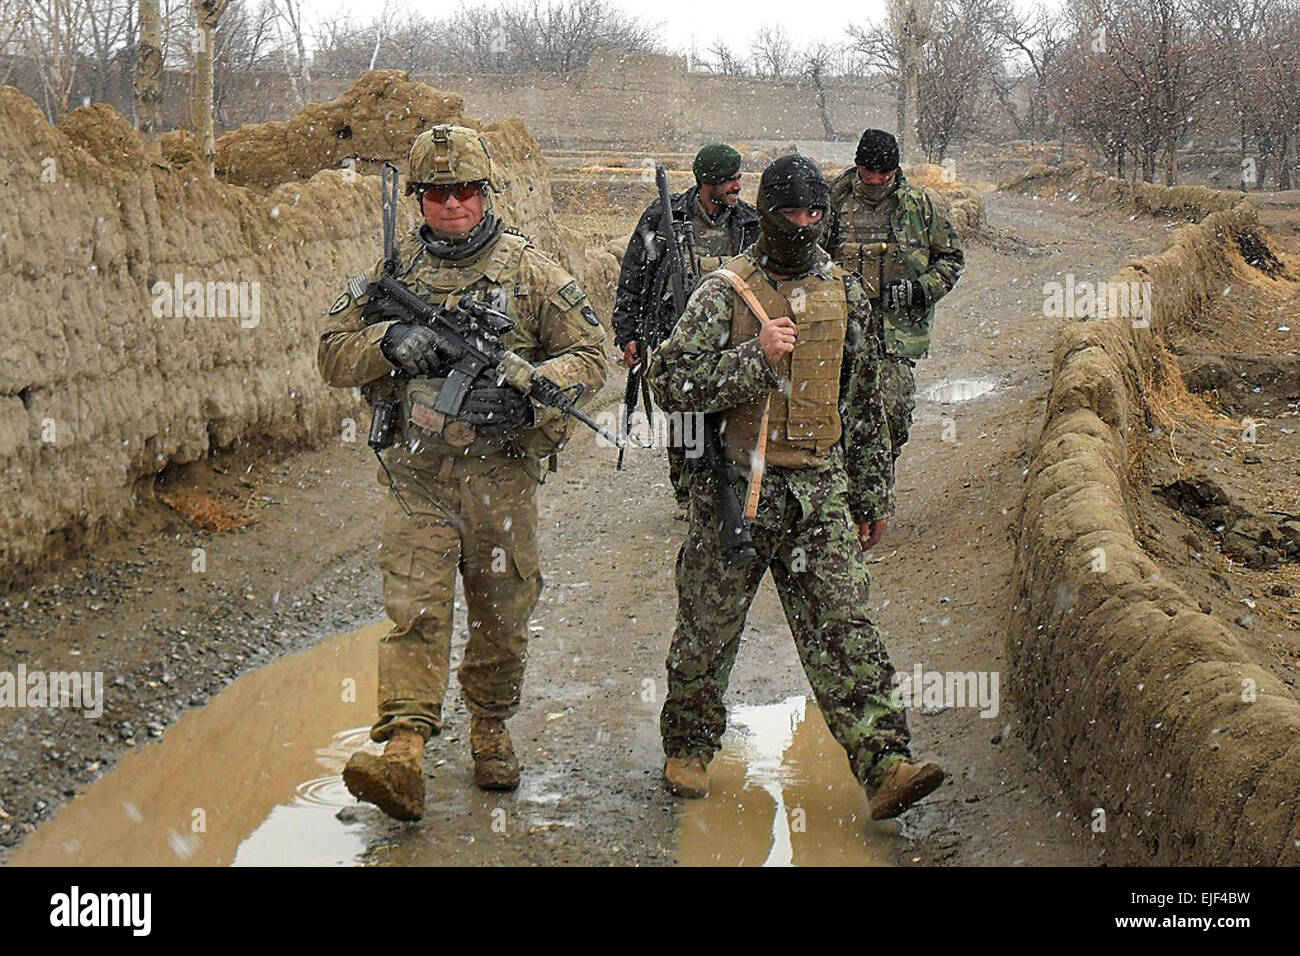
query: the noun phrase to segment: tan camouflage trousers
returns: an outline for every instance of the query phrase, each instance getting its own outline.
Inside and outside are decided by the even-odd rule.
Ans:
[[[538,564],[536,486],[519,459],[412,455],[399,449],[385,454],[395,485],[413,514],[408,517],[390,491],[381,533],[380,560],[385,606],[393,627],[378,643],[378,718],[369,735],[376,741],[386,740],[398,727],[411,727],[428,736],[442,731],[441,710],[449,679],[456,573],[461,573],[467,605],[469,638],[458,674],[469,710],[476,715],[505,719],[517,710],[525,667],[528,622],[543,587]],[[381,469],[380,482],[388,487]]]
[[[805,514],[798,498],[786,486],[778,470],[769,469],[756,519],[749,523],[758,558],[737,568],[727,567],[720,554],[715,490],[718,480],[709,472],[695,472],[691,486],[689,531],[676,560],[678,603],[676,627],[667,660],[668,690],[661,716],[661,733],[666,756],[702,756],[707,762],[719,748],[726,725],[725,692],[738,651],[745,620],[764,573],[770,568],[805,673],[829,728],[846,752],[858,781],[875,783],[873,769],[887,753],[910,756],[908,727],[902,707],[892,699],[894,671],[878,631],[868,616],[869,573],[845,504],[846,479],[841,468],[814,514]]]
[[[910,427],[915,407],[915,396],[914,361],[900,356],[889,355],[881,368],[881,386],[892,443],[892,455],[895,463],[910,435]]]

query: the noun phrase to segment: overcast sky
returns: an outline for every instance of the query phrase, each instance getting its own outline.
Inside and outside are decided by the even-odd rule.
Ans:
[[[646,21],[660,24],[660,35],[667,46],[683,53],[689,52],[693,41],[697,51],[703,54],[716,37],[725,36],[734,50],[746,53],[753,34],[765,24],[779,23],[797,45],[802,46],[812,40],[823,39],[837,42],[844,39],[847,24],[878,21],[884,14],[885,0],[862,0],[852,3],[841,0],[725,0],[711,3],[698,0],[659,0],[649,3],[632,0],[612,0],[613,4]],[[304,7],[313,10],[318,19],[342,11],[356,22],[365,22],[375,17],[384,5],[384,0],[304,0]],[[406,9],[420,11],[431,18],[442,15],[466,3],[426,4],[405,0]],[[1032,0],[1015,0],[1018,7],[1027,8],[1033,5]],[[1049,6],[1057,6],[1060,0],[1047,0]]]

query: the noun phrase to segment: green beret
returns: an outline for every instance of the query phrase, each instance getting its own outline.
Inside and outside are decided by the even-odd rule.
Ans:
[[[734,178],[741,170],[742,157],[738,151],[727,144],[716,143],[707,145],[700,149],[693,162],[693,171],[697,183],[717,184]]]

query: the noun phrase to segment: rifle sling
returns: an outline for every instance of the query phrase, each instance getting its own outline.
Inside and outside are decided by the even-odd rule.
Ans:
[[[744,519],[753,519],[756,515],[765,463],[765,454],[771,397],[770,391],[765,398],[759,429],[757,443],[752,459],[751,470],[744,514]],[[739,294],[746,305],[763,326],[771,321],[747,283],[741,276],[728,269],[720,268],[711,273],[722,278]]]

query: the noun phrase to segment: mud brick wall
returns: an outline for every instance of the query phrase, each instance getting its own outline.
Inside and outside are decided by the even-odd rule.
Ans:
[[[1134,539],[1129,466],[1135,444],[1145,440],[1151,412],[1148,397],[1177,372],[1160,345],[1160,331],[1196,315],[1225,282],[1229,266],[1223,253],[1234,236],[1257,225],[1257,212],[1249,203],[1239,203],[1180,230],[1168,251],[1130,263],[1111,282],[1152,282],[1152,328],[1135,330],[1131,319],[1115,318],[1071,324],[1058,336],[1046,418],[1026,483],[1016,555],[1016,584],[1025,628],[1009,638],[1014,690],[1024,712],[1031,745],[1058,776],[1082,819],[1091,820],[1095,807],[1105,810],[1106,832],[1096,838],[1108,862],[1183,865],[1300,865],[1300,704],[1290,690],[1254,662],[1229,630],[1199,609],[1197,601],[1167,579]],[[1242,697],[1246,678],[1255,682],[1257,700],[1247,703]],[[1104,552],[1105,572],[1093,571],[1097,548]],[[1184,197],[1167,197],[1159,202],[1184,206]]]
[[[693,150],[706,141],[821,140],[826,138],[816,105],[816,91],[807,78],[764,79],[753,77],[729,77],[688,71],[685,57],[597,51],[586,70],[563,74],[414,74],[412,78],[443,90],[458,90],[471,116],[525,116],[534,135],[547,144],[588,145],[622,149],[654,145],[676,145]],[[893,93],[879,81],[834,79],[827,84],[827,105],[836,134],[853,140],[868,125],[892,129],[895,119]],[[233,124],[243,124],[269,118],[286,119],[294,101],[283,71],[241,75],[225,95],[224,116]],[[322,102],[339,95],[356,81],[356,76],[331,76],[322,71],[312,74],[311,99]],[[167,121],[174,124],[185,121],[183,78],[171,81],[165,101]]]
[[[26,571],[76,551],[103,531],[126,522],[159,471],[250,440],[302,446],[338,435],[341,420],[360,411],[352,391],[326,388],[315,367],[316,345],[326,312],[347,277],[371,266],[380,252],[378,178],[339,169],[301,169],[297,154],[279,152],[279,173],[267,158],[277,150],[275,131],[265,129],[239,153],[244,165],[268,176],[251,188],[197,175],[194,166],[151,161],[131,124],[106,105],[76,110],[52,127],[33,101],[7,86],[0,91],[0,181],[13,201],[0,205],[0,270],[8,279],[0,301],[0,520],[0,588]],[[538,181],[537,143],[516,119],[493,131],[504,176],[514,183],[502,204],[517,226],[545,234],[543,245],[575,264],[599,308],[617,274],[613,256],[587,248],[579,236],[552,231],[549,179]],[[234,282],[257,316],[209,313],[206,300],[199,314],[155,315],[155,283],[173,284],[178,273],[188,283]],[[388,110],[404,114],[411,88],[383,82]],[[359,115],[378,116],[371,103],[352,99]],[[414,203],[403,200],[403,213],[414,216]]]
[[[553,206],[550,173],[539,144],[518,116],[487,124],[462,114],[463,97],[412,80],[405,71],[385,70],[368,72],[334,100],[310,105],[287,121],[252,124],[222,136],[216,143],[216,170],[227,182],[264,189],[291,180],[307,180],[322,169],[347,169],[363,174],[376,173],[384,160],[395,162],[405,176],[407,155],[413,138],[435,124],[452,122],[480,130],[488,143],[503,189],[493,200],[509,224],[527,233],[537,247],[552,255],[581,283],[600,315],[608,317],[617,280],[617,262],[607,253],[590,248],[583,237],[557,220]],[[414,199],[401,198],[402,209],[414,216]]]
[[[1228,210],[1246,198],[1246,193],[1217,190],[1201,186],[1165,186],[1110,177],[1089,168],[1085,162],[1075,160],[1056,165],[1034,164],[1024,173],[1003,184],[1002,188],[1049,198],[1059,198],[1071,195],[1084,196],[1098,202],[1125,206],[1146,214],[1179,216],[1197,222],[1215,212]]]

